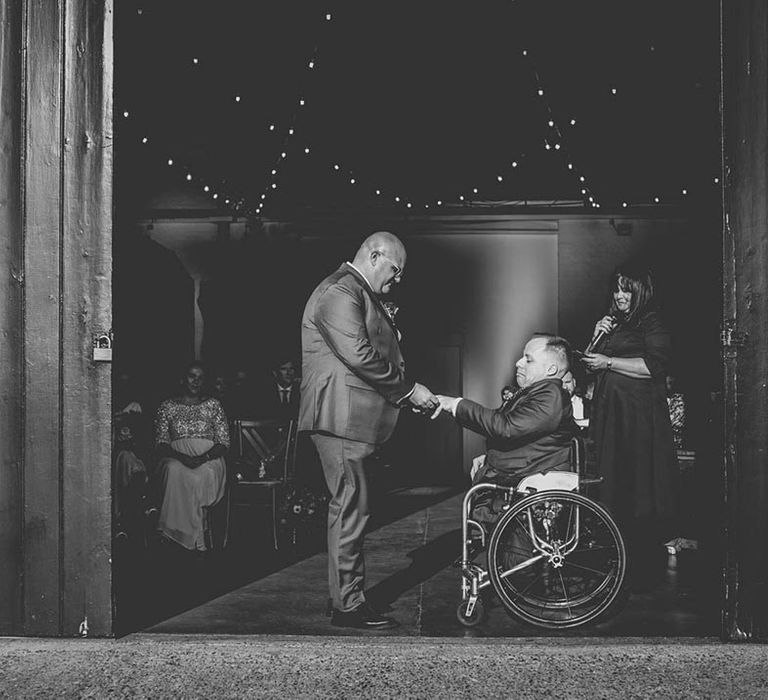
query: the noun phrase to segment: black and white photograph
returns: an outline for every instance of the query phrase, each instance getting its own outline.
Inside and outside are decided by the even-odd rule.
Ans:
[[[0,310],[0,698],[479,698],[723,698],[768,696],[768,457],[768,5],[760,0],[430,0],[371,3],[342,0],[1,0],[0,5],[0,263],[5,271]]]

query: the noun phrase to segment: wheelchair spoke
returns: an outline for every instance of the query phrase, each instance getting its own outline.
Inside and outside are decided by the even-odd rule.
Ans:
[[[570,598],[561,572],[562,571],[558,570],[558,576],[563,592],[566,603],[569,617],[573,617],[574,616],[570,605],[567,604]]]
[[[613,576],[615,574],[612,572],[606,572],[602,571],[589,567],[579,564],[570,560],[566,560],[564,565],[569,566],[593,573],[603,577]]]

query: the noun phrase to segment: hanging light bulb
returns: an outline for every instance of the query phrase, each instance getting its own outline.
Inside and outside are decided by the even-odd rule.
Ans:
[[[213,199],[217,199],[218,198],[218,194],[216,193],[215,192],[212,196]]]
[[[622,202],[622,207],[625,208],[628,206],[627,203],[628,202]]]
[[[269,125],[269,130],[272,131],[274,131],[275,127],[274,123]]]
[[[203,187],[204,192],[209,192],[210,190],[209,185],[208,187],[207,185]]]
[[[459,195],[459,199],[460,201],[464,201],[465,199],[463,195]]]
[[[173,161],[172,159],[168,159],[167,163],[170,167],[171,166],[173,165]]]
[[[407,202],[407,205],[406,203],[407,208],[411,208],[412,206],[411,202]]]
[[[473,188],[473,192],[474,194],[478,194],[478,190],[477,188]]]
[[[238,95],[235,96],[235,101],[238,102],[242,101],[241,100],[241,97]]]
[[[186,180],[189,181],[193,180],[192,179],[192,175],[191,174],[187,174],[186,176]]]
[[[518,165],[517,161],[513,161],[511,165],[512,165],[513,168],[516,168]]]
[[[548,126],[551,128],[554,127],[554,122],[553,120],[549,120],[548,122]]]
[[[571,119],[570,121],[570,125],[573,126],[576,124],[576,120],[575,119]]]
[[[193,58],[193,62],[196,66],[199,62],[199,61],[197,57]]]
[[[315,68],[314,67],[314,61],[311,60],[310,62],[309,60],[308,67],[311,69]]]
[[[573,169],[573,165],[572,163],[568,163],[567,166],[568,169],[571,170]]]
[[[395,196],[394,200],[396,201],[394,202],[400,202],[400,200],[399,196]]]
[[[305,154],[309,154],[310,153],[310,149],[309,147],[305,147],[304,152]]]
[[[304,106],[305,105],[305,101],[304,99],[300,99],[299,104],[300,106]]]
[[[615,87],[611,89],[611,93],[614,95],[618,94],[617,93],[617,89]]]
[[[128,111],[124,111],[123,114],[123,115],[126,119],[129,115],[129,112]]]
[[[437,206],[442,206],[442,200],[438,200],[437,202]]]
[[[556,149],[554,150],[559,150],[561,146],[560,145],[559,143],[556,143],[554,147]]]
[[[682,193],[683,195],[687,195],[687,189],[682,189]]]
[[[338,171],[340,168],[341,167],[337,164],[334,164],[334,170]]]
[[[500,182],[504,181],[503,180],[502,174],[497,176],[497,181]]]
[[[378,189],[376,189],[375,192],[376,195],[379,196],[381,195],[381,191]]]
[[[148,138],[147,137],[143,137],[142,139],[142,143],[145,144],[148,142]]]
[[[539,88],[538,91],[538,95],[543,97],[544,93],[543,89]]]
[[[585,182],[585,180],[584,176],[579,176],[579,179],[581,183]]]
[[[276,175],[277,171],[276,169],[272,169],[271,172],[271,173],[273,176]]]
[[[350,184],[355,184],[355,178],[351,178],[350,180]]]
[[[330,21],[332,16],[331,15],[330,13],[327,13],[325,17],[326,21]]]
[[[654,197],[654,201],[655,203],[659,203],[659,199],[658,197]]]
[[[273,188],[271,189],[275,189],[277,188],[277,184],[276,183],[272,183],[271,187]]]
[[[290,128],[288,132],[289,135],[293,135],[294,133],[294,129],[292,128]]]

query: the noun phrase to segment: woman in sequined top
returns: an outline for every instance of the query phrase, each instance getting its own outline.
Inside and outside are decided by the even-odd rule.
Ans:
[[[188,549],[205,550],[210,548],[209,529],[207,525],[208,509],[220,501],[224,493],[226,475],[225,456],[230,444],[227,418],[219,401],[205,395],[205,369],[198,363],[192,363],[186,369],[181,396],[164,401],[158,409],[155,421],[155,441],[159,460],[157,473],[162,492],[158,528],[164,536]]]

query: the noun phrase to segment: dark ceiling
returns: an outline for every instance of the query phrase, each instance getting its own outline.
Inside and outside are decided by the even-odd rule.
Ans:
[[[520,0],[340,2],[197,0],[132,0],[116,3],[115,38],[116,200],[123,216],[146,212],[147,203],[164,190],[186,188],[226,210],[284,218],[307,208],[400,207],[422,213],[442,205],[497,202],[568,201],[608,209],[651,204],[700,206],[718,200],[718,4],[713,0]]]

